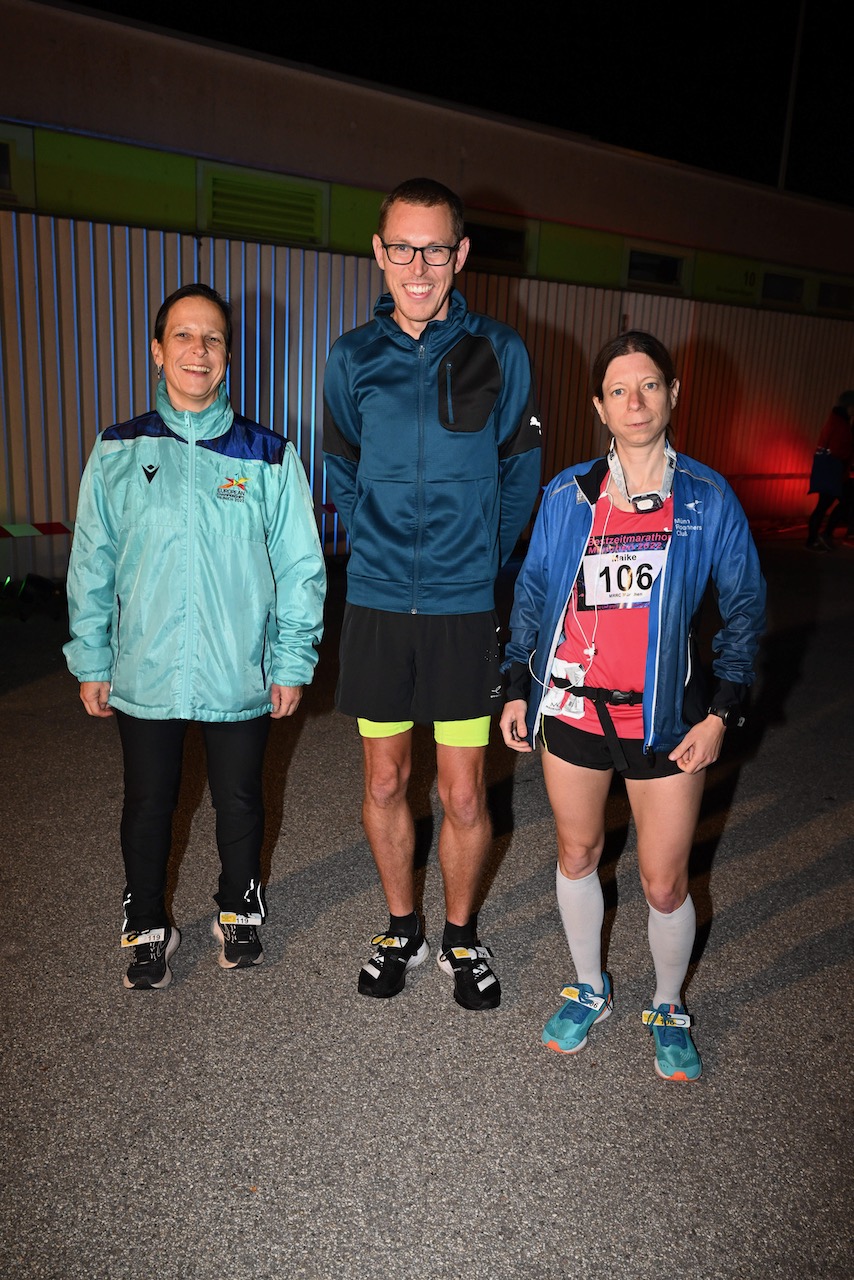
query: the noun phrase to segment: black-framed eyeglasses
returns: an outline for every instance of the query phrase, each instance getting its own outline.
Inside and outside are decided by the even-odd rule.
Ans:
[[[392,244],[381,242],[384,250],[390,262],[396,265],[408,265],[413,262],[416,253],[420,253],[426,265],[436,267],[447,265],[451,259],[451,255],[459,248],[459,242],[453,245],[431,245],[420,247],[400,243]]]

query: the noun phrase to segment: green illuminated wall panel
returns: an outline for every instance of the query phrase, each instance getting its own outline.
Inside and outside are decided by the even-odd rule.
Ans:
[[[133,225],[192,231],[196,229],[196,161],[191,157],[38,129],[35,138],[38,207],[40,211],[66,216]]]

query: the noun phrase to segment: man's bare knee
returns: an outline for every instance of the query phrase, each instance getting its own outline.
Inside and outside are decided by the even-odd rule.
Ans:
[[[462,828],[473,828],[483,824],[487,816],[486,796],[483,788],[462,783],[456,783],[449,786],[439,788],[439,794],[445,815],[453,823]]]
[[[410,734],[402,734],[389,738],[363,738],[365,793],[365,804],[380,808],[393,807],[405,801],[411,770]]]
[[[379,808],[388,808],[398,804],[405,799],[408,785],[408,771],[387,769],[380,771],[372,772],[365,780],[365,801]]]

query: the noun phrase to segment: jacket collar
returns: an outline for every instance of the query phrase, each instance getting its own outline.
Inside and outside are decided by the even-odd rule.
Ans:
[[[590,505],[595,505],[600,493],[602,481],[608,469],[607,458],[600,458],[595,460],[589,470],[574,477],[576,484]]]
[[[217,397],[213,403],[205,409],[198,412],[176,410],[170,402],[165,384],[162,380],[156,387],[156,410],[168,427],[183,439],[201,440],[218,438],[228,431],[233,421],[234,414],[224,383],[218,388]]]
[[[467,311],[466,299],[454,288],[449,296],[449,309],[447,317],[440,321],[429,321],[418,340],[405,333],[392,318],[394,303],[390,293],[383,294],[377,300],[374,307],[374,318],[386,335],[402,346],[412,349],[420,345],[430,345],[435,341],[440,341],[444,344],[447,337],[455,335],[462,327]]]

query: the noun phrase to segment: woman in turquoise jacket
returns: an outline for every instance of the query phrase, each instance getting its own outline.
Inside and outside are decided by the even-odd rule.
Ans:
[[[259,864],[263,834],[262,769],[270,719],[291,716],[313,674],[322,627],[326,577],[308,485],[297,452],[280,435],[234,414],[224,386],[231,350],[230,304],[207,285],[189,284],[169,296],[158,311],[151,348],[160,377],[154,410],[104,431],[98,437],[82,478],[67,584],[71,638],[64,651],[88,715],[116,716],[123,750],[125,787],[121,834],[126,881],[122,943],[130,962],[123,982],[130,989],[164,988],[172,979],[169,963],[181,940],[166,915],[164,895],[173,813],[178,799],[184,738],[188,722],[199,721],[204,735],[221,867],[213,931],[222,968],[249,967],[263,959],[258,929],[266,914]]]
[[[657,1075],[672,1081],[695,1081],[702,1069],[681,996],[697,928],[688,882],[688,865],[707,769],[718,757],[727,725],[738,722],[764,624],[765,586],[744,512],[723,476],[672,449],[667,436],[680,388],[670,355],[656,337],[632,330],[606,343],[593,364],[593,404],[611,439],[607,457],[566,469],[546,487],[526,559],[517,580],[507,656],[509,686],[501,726],[508,747],[527,752],[537,740],[558,836],[557,898],[577,978],[561,992],[564,1004],[547,1022],[541,1037],[548,1047],[570,1055],[584,1049],[590,1028],[610,1015],[613,1001],[610,978],[602,969],[603,894],[597,870],[605,838],[605,805],[614,771],[623,775],[637,831],[639,872],[648,907],[648,935],[656,976],[656,991],[643,1019],[653,1035]],[[714,684],[708,688],[696,655],[695,622],[710,581],[716,590],[722,626],[714,638]]]

